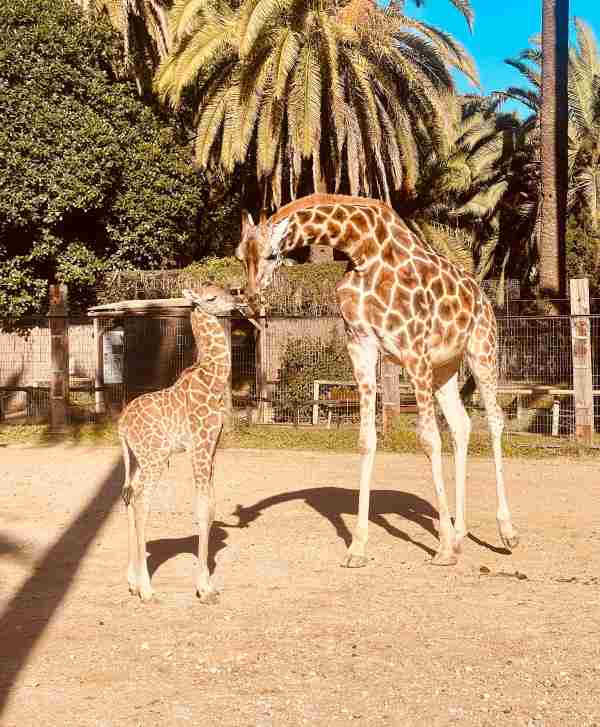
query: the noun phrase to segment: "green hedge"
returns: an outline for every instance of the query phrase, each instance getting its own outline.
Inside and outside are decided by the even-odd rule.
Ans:
[[[106,275],[96,292],[100,304],[129,299],[149,299],[179,297],[182,289],[198,283],[212,281],[220,285],[243,287],[247,281],[242,263],[234,257],[208,258],[180,270],[154,271],[120,271]],[[332,263],[306,264],[282,267],[275,275],[273,285],[264,293],[269,313],[277,315],[339,315],[339,309],[335,296],[335,286],[345,272],[345,263]]]

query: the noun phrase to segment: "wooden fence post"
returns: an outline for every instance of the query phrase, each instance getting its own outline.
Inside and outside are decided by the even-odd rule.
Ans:
[[[382,360],[381,372],[382,384],[382,408],[383,434],[386,435],[390,432],[392,422],[395,416],[399,415],[400,407],[399,366],[388,357],[384,356]]]
[[[591,356],[589,291],[587,278],[581,279],[571,279],[570,284],[572,360],[573,368],[573,381],[575,412],[576,438],[577,442],[590,446],[592,442],[594,427],[594,410]]]
[[[66,285],[49,285],[49,308],[48,317],[50,333],[50,348],[51,370],[49,406],[50,404],[50,431],[55,432],[60,432],[64,430],[68,419],[69,382],[68,309],[68,291]]]

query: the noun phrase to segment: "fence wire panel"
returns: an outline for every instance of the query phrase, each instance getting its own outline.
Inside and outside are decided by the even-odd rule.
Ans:
[[[256,348],[257,330],[247,319],[231,317],[231,321],[232,401],[235,416],[246,417],[249,410],[257,411],[256,371]],[[256,415],[250,412],[249,416],[251,421]]]
[[[50,338],[47,319],[43,317],[22,320],[17,329],[0,330],[0,416],[7,421],[21,421],[29,419],[39,420],[47,409],[47,393],[39,388],[40,384],[49,376],[50,368],[48,351]],[[10,390],[21,386],[21,391]]]
[[[499,378],[500,384],[538,384],[570,387],[572,380],[571,330],[570,318],[566,317],[506,318],[498,318],[498,358]]]
[[[335,316],[289,316],[269,318],[261,335],[246,318],[231,318],[232,396],[235,417],[252,422],[300,424],[335,427],[356,425],[359,420],[359,402],[342,319]],[[70,418],[72,422],[94,422],[107,414],[116,415],[128,401],[145,392],[170,386],[184,369],[196,360],[196,350],[188,315],[168,317],[135,316],[98,319],[98,332],[103,338],[104,392],[95,392],[97,345],[90,319],[70,318],[69,325]],[[533,433],[546,436],[574,436],[575,422],[572,386],[571,318],[567,317],[498,317],[498,351],[499,401],[505,413],[507,432]],[[46,421],[48,416],[51,372],[49,331],[45,317],[22,322],[19,332],[0,331],[0,416],[7,421]],[[593,388],[600,391],[600,315],[590,316],[591,329]],[[474,426],[487,428],[477,391],[471,398]],[[600,432],[600,395],[594,398],[594,423]],[[401,401],[407,412],[414,398],[404,386]],[[469,372],[466,363],[459,370],[460,385],[469,384]],[[381,416],[381,395],[377,395],[377,417]],[[405,372],[400,368],[399,382],[407,383]],[[378,384],[382,373],[378,365]]]
[[[262,349],[264,357],[263,370],[266,381],[262,419],[264,423],[323,424],[329,425],[354,424],[359,420],[358,392],[354,381],[352,365],[346,349],[346,337],[342,319],[338,317],[278,317],[269,320],[263,335]],[[377,401],[377,414],[381,409],[379,395]],[[321,386],[315,382],[328,382]]]

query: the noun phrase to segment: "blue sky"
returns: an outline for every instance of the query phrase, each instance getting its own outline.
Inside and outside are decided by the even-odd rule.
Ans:
[[[425,7],[417,9],[413,0],[406,0],[406,12],[427,22],[440,27],[449,32],[464,45],[476,61],[483,89],[486,93],[513,85],[523,85],[520,74],[502,61],[507,58],[516,57],[521,50],[527,46],[530,37],[541,31],[541,10],[542,0],[472,0],[471,4],[475,12],[475,25],[473,35],[469,31],[463,17],[448,0],[427,0]],[[586,21],[593,29],[600,42],[600,0],[570,0],[570,17],[576,16]],[[475,91],[466,79],[457,79],[460,91]],[[505,105],[506,111],[516,108]]]

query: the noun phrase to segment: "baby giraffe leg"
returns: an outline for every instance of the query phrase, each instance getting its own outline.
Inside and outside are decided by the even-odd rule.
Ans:
[[[138,595],[138,583],[137,579],[138,575],[137,540],[135,522],[135,518],[133,502],[129,501],[126,506],[128,521],[128,558],[127,579],[129,590],[132,595]]]
[[[125,471],[125,481],[122,492],[122,498],[126,506],[128,521],[128,556],[127,579],[129,590],[132,595],[138,595],[137,573],[138,571],[137,562],[137,542],[133,504],[133,492],[140,487],[137,482],[139,471],[135,473],[132,485],[130,474],[130,454],[127,442],[125,436],[121,436],[120,439],[123,452]]]
[[[134,522],[136,534],[137,566],[137,585],[140,598],[145,602],[152,600],[153,594],[147,564],[146,537],[146,526],[150,508],[151,497],[155,486],[160,477],[162,467],[155,465],[140,468],[137,480],[137,487],[134,491],[133,508]]]
[[[211,581],[208,563],[208,554],[210,531],[215,515],[216,506],[213,479],[213,466],[214,446],[209,443],[204,443],[194,448],[192,452],[192,465],[196,491],[196,510],[198,533],[198,558],[196,582],[196,591],[198,596],[203,603],[212,603],[217,600],[218,594]]]

